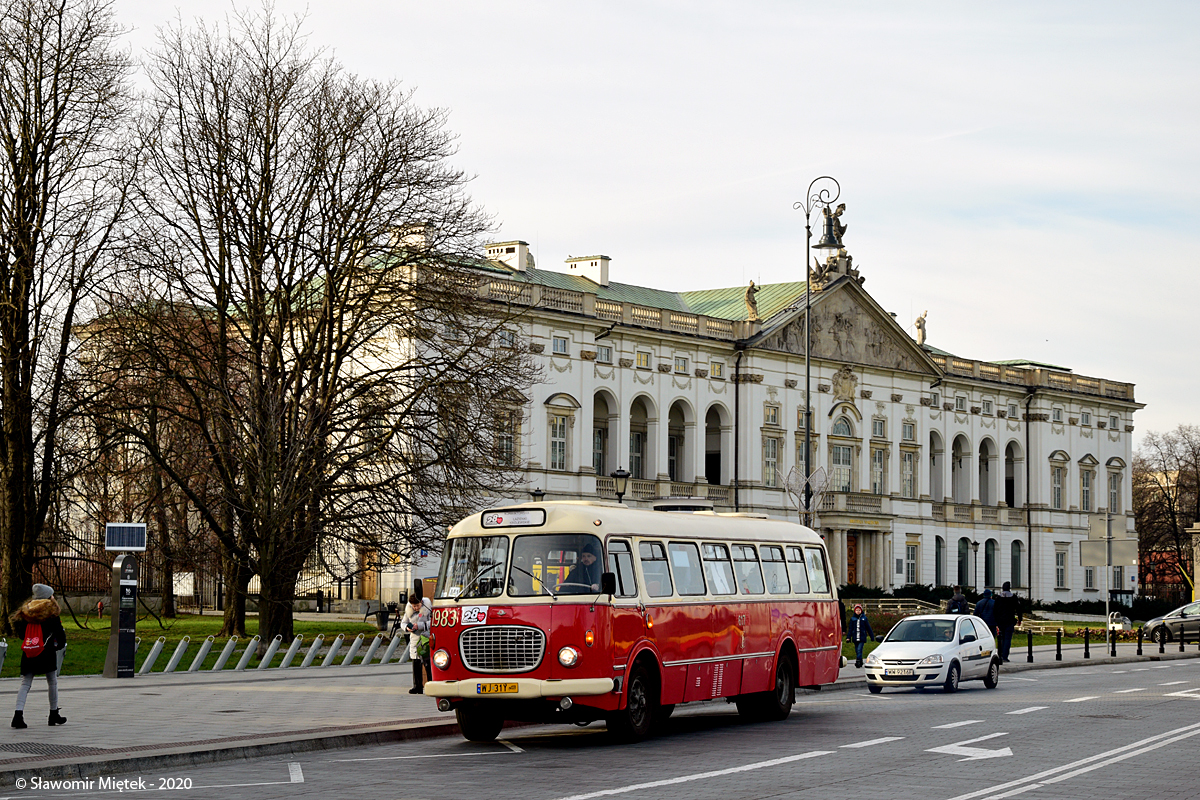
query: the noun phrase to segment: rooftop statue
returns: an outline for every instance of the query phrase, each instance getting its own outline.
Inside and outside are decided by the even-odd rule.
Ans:
[[[745,301],[747,309],[748,319],[750,322],[760,321],[755,295],[759,290],[751,280],[745,294]]]
[[[916,340],[918,345],[924,345],[926,340],[926,316],[928,312],[926,310],[916,319],[915,323],[917,330],[917,336]]]

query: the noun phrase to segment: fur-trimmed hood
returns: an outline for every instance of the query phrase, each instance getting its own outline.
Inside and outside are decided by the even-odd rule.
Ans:
[[[13,616],[14,620],[23,620],[27,622],[43,622],[49,619],[60,615],[60,609],[57,602],[53,597],[45,599],[30,600],[23,604]]]

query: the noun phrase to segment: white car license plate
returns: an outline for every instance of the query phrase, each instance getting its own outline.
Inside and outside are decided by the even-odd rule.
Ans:
[[[894,676],[910,676],[914,675],[914,670],[911,668],[891,668],[883,670],[885,677]]]

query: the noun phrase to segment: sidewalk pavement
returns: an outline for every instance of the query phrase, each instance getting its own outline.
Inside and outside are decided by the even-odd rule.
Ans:
[[[213,673],[154,674],[126,679],[108,679],[98,676],[59,677],[60,706],[69,723],[49,728],[45,681],[37,678],[24,710],[29,729],[10,729],[0,737],[0,786],[9,786],[20,777],[70,778],[154,770],[237,759],[458,734],[453,715],[436,712],[433,699],[411,694],[411,665],[400,664]],[[1185,655],[1169,644],[1161,657],[1156,645],[1145,644],[1143,657],[1135,656],[1136,644],[1119,644],[1117,659],[1108,658],[1101,643],[1085,663],[1081,645],[1064,646],[1063,661],[1054,661],[1054,646],[1035,647],[1035,663],[1026,663],[1026,648],[1014,648],[1004,672],[1095,664],[1200,657],[1194,644]],[[826,691],[864,688],[866,682],[861,670],[849,665]],[[0,708],[13,708],[20,680],[0,679]]]

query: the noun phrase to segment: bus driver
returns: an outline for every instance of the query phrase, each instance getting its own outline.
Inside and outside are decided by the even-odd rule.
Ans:
[[[593,540],[586,543],[576,565],[572,568],[562,586],[567,593],[578,592],[586,592],[588,587],[595,592],[600,590],[602,567],[599,560],[600,552],[600,545]]]

